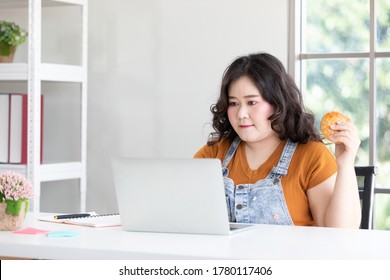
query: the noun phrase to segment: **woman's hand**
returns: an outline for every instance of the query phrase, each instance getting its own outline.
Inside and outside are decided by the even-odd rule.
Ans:
[[[336,131],[330,138],[335,144],[335,151],[336,161],[338,165],[343,167],[351,165],[354,166],[355,158],[361,142],[357,134],[356,126],[351,122],[339,122],[336,124],[331,126],[332,129]]]

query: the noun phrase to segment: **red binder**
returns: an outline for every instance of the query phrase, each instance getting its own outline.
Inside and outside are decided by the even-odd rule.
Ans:
[[[26,164],[28,155],[28,94],[23,94],[14,93],[10,94],[9,125],[9,163],[15,163]],[[42,164],[43,156],[43,110],[44,106],[43,95],[41,95],[41,116],[40,145],[40,161]]]

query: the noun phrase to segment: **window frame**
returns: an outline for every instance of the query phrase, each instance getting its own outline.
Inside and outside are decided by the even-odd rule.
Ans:
[[[376,0],[369,0],[370,4],[369,18],[370,20],[370,43],[368,52],[353,52],[331,53],[310,53],[306,52],[304,43],[305,41],[305,27],[302,23],[305,14],[306,0],[289,0],[289,31],[288,63],[287,68],[288,72],[294,79],[298,87],[302,90],[302,94],[305,94],[304,89],[305,89],[303,76],[305,71],[303,62],[312,59],[339,59],[364,58],[369,60],[369,161],[368,165],[377,165],[377,129],[378,125],[377,120],[377,101],[376,58],[390,58],[390,52],[376,50],[377,23],[376,20]],[[375,187],[374,194],[390,194],[390,188],[381,188]],[[375,224],[375,198],[373,204],[374,220]]]

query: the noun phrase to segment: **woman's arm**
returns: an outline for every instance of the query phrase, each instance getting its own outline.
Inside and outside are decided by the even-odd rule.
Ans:
[[[316,186],[308,190],[308,197],[313,217],[318,226],[359,228],[361,219],[361,209],[356,176],[354,166],[355,157],[360,144],[360,140],[357,136],[356,129],[352,123],[339,123],[331,128],[338,131],[334,134],[331,140],[337,143],[335,151],[336,161],[338,168],[338,173]]]

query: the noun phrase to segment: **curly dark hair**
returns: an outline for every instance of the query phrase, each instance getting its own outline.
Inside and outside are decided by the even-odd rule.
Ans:
[[[217,103],[212,105],[210,109],[213,115],[212,126],[216,132],[211,134],[207,145],[212,145],[220,142],[224,137],[233,140],[237,135],[228,119],[227,111],[229,105],[228,94],[229,88],[232,82],[244,76],[249,77],[262,95],[262,98],[274,107],[274,112],[269,118],[271,123],[271,127],[278,135],[281,140],[289,139],[294,142],[302,143],[306,143],[310,140],[318,141],[322,141],[320,134],[314,125],[315,119],[314,115],[306,109],[303,103],[302,95],[291,76],[289,76],[281,62],[275,57],[267,53],[257,53],[237,58],[226,69],[223,76],[220,93]]]

